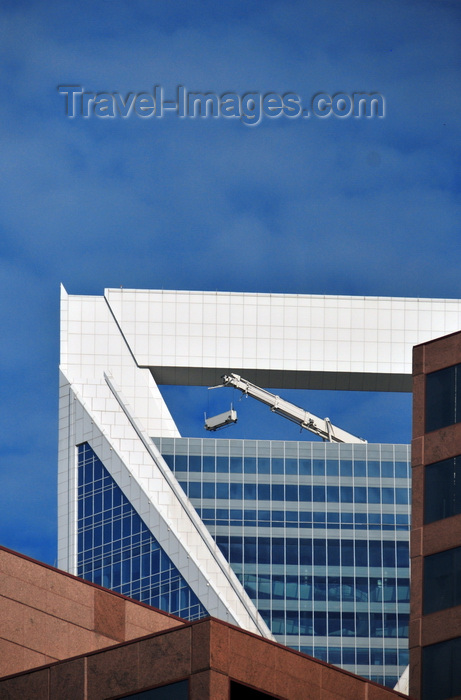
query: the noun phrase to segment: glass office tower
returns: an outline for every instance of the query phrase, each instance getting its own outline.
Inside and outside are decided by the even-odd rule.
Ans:
[[[205,617],[208,613],[160,545],[89,445],[85,443],[78,446],[78,539],[77,574],[83,578],[189,620]]]
[[[408,663],[409,569],[409,447],[405,445],[343,445],[319,443],[185,438],[153,439],[205,524],[278,641],[282,643],[387,685],[394,685]]]
[[[158,385],[214,386],[226,372],[236,372],[262,388],[410,392],[412,346],[461,327],[461,300],[150,290],[122,289],[107,289],[102,296],[69,295],[62,288],[58,466],[58,567],[192,620],[207,614],[267,638],[273,638],[391,686],[406,666],[409,562],[409,446],[250,441],[182,438]],[[422,580],[422,558],[440,553],[428,548],[416,552],[413,581]],[[444,628],[449,628],[451,608],[426,615],[417,611],[422,620],[444,613]],[[415,512],[422,528],[421,488],[415,491]],[[430,465],[458,455],[458,451],[432,455]],[[440,551],[445,551],[447,533],[441,524]],[[445,369],[435,363],[423,373]],[[419,442],[412,462],[422,456]],[[193,411],[184,393],[184,410]],[[426,646],[441,640],[425,637]],[[420,660],[420,639],[414,640]]]

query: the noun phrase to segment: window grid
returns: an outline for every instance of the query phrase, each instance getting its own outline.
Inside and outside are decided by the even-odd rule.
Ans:
[[[161,452],[278,641],[390,686],[394,685],[408,661],[410,485],[409,451],[407,446],[377,445],[340,445],[309,443],[172,438],[154,438]]]
[[[78,446],[78,575],[85,579],[189,620],[198,619],[207,615],[205,609],[124,495],[89,445],[86,443]]]

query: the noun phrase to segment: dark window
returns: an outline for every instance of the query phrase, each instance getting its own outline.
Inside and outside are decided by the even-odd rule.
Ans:
[[[121,700],[187,700],[188,696],[188,680],[184,680],[179,682],[156,688],[125,696]]]
[[[258,487],[258,499],[261,500],[270,500],[270,485],[268,484],[259,484]]]
[[[270,472],[270,459],[268,458],[264,458],[260,457],[259,459],[258,457],[258,473],[269,474]]]
[[[230,486],[230,498],[233,499],[242,499],[242,484],[240,483],[231,483]]]
[[[339,487],[337,486],[327,486],[327,501],[330,503],[335,502],[335,503],[339,502]]]
[[[200,472],[201,470],[201,457],[196,455],[190,455],[189,460],[189,471],[194,472]]]
[[[397,543],[397,566],[400,567],[405,567],[405,568],[409,567],[409,542],[399,541]]]
[[[244,539],[244,563],[256,563],[256,538],[251,537]]]
[[[245,457],[244,460],[244,472],[247,473],[256,473],[256,458],[250,457]]]
[[[201,486],[200,482],[190,482],[189,485],[189,492],[188,494],[190,498],[200,498],[201,496]]]
[[[204,482],[203,485],[203,498],[209,498],[214,499],[215,497],[215,483]]]
[[[369,541],[369,567],[382,567],[382,543],[379,541]]]
[[[340,545],[339,540],[330,540],[327,542],[328,560],[328,566],[340,566]]]
[[[298,540],[290,538],[286,540],[286,565],[298,565]]]
[[[228,457],[218,456],[216,462],[217,460],[217,472],[220,473],[227,473],[229,470],[229,461]]]
[[[244,484],[244,499],[247,500],[256,500],[256,484]]]
[[[286,493],[285,497],[287,501],[298,501],[299,497],[298,491],[298,487],[295,485],[286,485]]]
[[[424,557],[424,614],[428,614],[440,610],[452,607],[461,604],[461,547],[452,549],[428,556]]]
[[[126,498],[87,443],[78,447],[79,470],[80,516],[78,526],[78,574],[86,579],[113,589],[119,592],[170,612],[192,620],[205,616],[206,611]],[[88,547],[85,552],[81,549],[84,545]]]
[[[461,407],[459,404],[459,398],[461,394],[461,365],[458,364],[426,375],[426,432],[433,431],[458,422],[461,420]]]
[[[263,700],[270,699],[276,697],[260,691],[233,681],[231,681],[230,692],[230,700]]]
[[[284,542],[283,538],[272,538],[272,564],[284,564],[284,559],[285,551]]]
[[[425,466],[425,506],[424,511],[425,519],[425,523],[429,523],[461,513],[461,455],[453,458]]]
[[[229,485],[226,483],[219,483],[218,481],[217,486],[217,498],[220,499],[228,499],[229,497]]]
[[[234,536],[230,538],[230,550],[229,559],[230,563],[242,563],[242,538]]]
[[[341,502],[352,503],[353,501],[353,491],[352,487],[348,486],[341,486],[340,491],[341,496],[340,497]]]
[[[355,555],[356,561],[355,560],[356,566],[368,567],[367,542],[364,540],[355,540]]]
[[[459,661],[461,657],[461,637],[425,647],[422,651],[422,700],[443,700],[461,695],[461,665]]]
[[[230,457],[230,472],[233,473],[241,473],[242,471],[242,458],[240,457]]]

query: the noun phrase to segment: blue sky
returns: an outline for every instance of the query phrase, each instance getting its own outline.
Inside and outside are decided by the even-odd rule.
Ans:
[[[0,184],[0,321],[3,334],[1,346],[0,543],[51,563],[55,561],[58,326],[59,282],[72,294],[102,294],[104,287],[156,288],[459,298],[460,144],[460,4],[442,0],[386,0],[262,2],[73,1],[4,0],[0,7],[0,130],[2,178]],[[386,99],[384,119],[265,119],[254,128],[229,119],[179,119],[170,113],[162,119],[67,119],[58,85],[77,84],[92,92],[148,92],[160,84],[172,99],[178,84],[196,92],[297,93],[307,102],[314,93],[380,92]],[[410,430],[410,405],[408,396],[336,396],[307,396],[309,410],[344,424],[353,413],[354,419],[345,427],[371,440],[408,441]],[[206,407],[203,392],[166,390],[186,434]],[[238,429],[248,436],[298,437],[257,411],[245,407],[252,414]],[[188,408],[197,399],[197,414]]]

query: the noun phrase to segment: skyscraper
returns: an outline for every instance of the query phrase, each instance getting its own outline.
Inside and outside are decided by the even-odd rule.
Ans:
[[[460,326],[461,303],[456,301],[119,290],[106,290],[105,297],[62,296],[59,471],[59,566],[88,579],[192,620],[210,614],[391,685],[406,663],[408,608],[409,455],[407,446],[306,443],[182,438],[156,384],[216,384],[223,372],[236,371],[262,386],[323,388],[403,391],[411,389],[411,345]]]
[[[461,668],[459,662],[461,655],[461,458],[461,333],[457,332],[414,348],[413,473],[412,574],[412,597],[410,646],[411,660],[410,694],[425,700],[444,699],[461,696]]]

